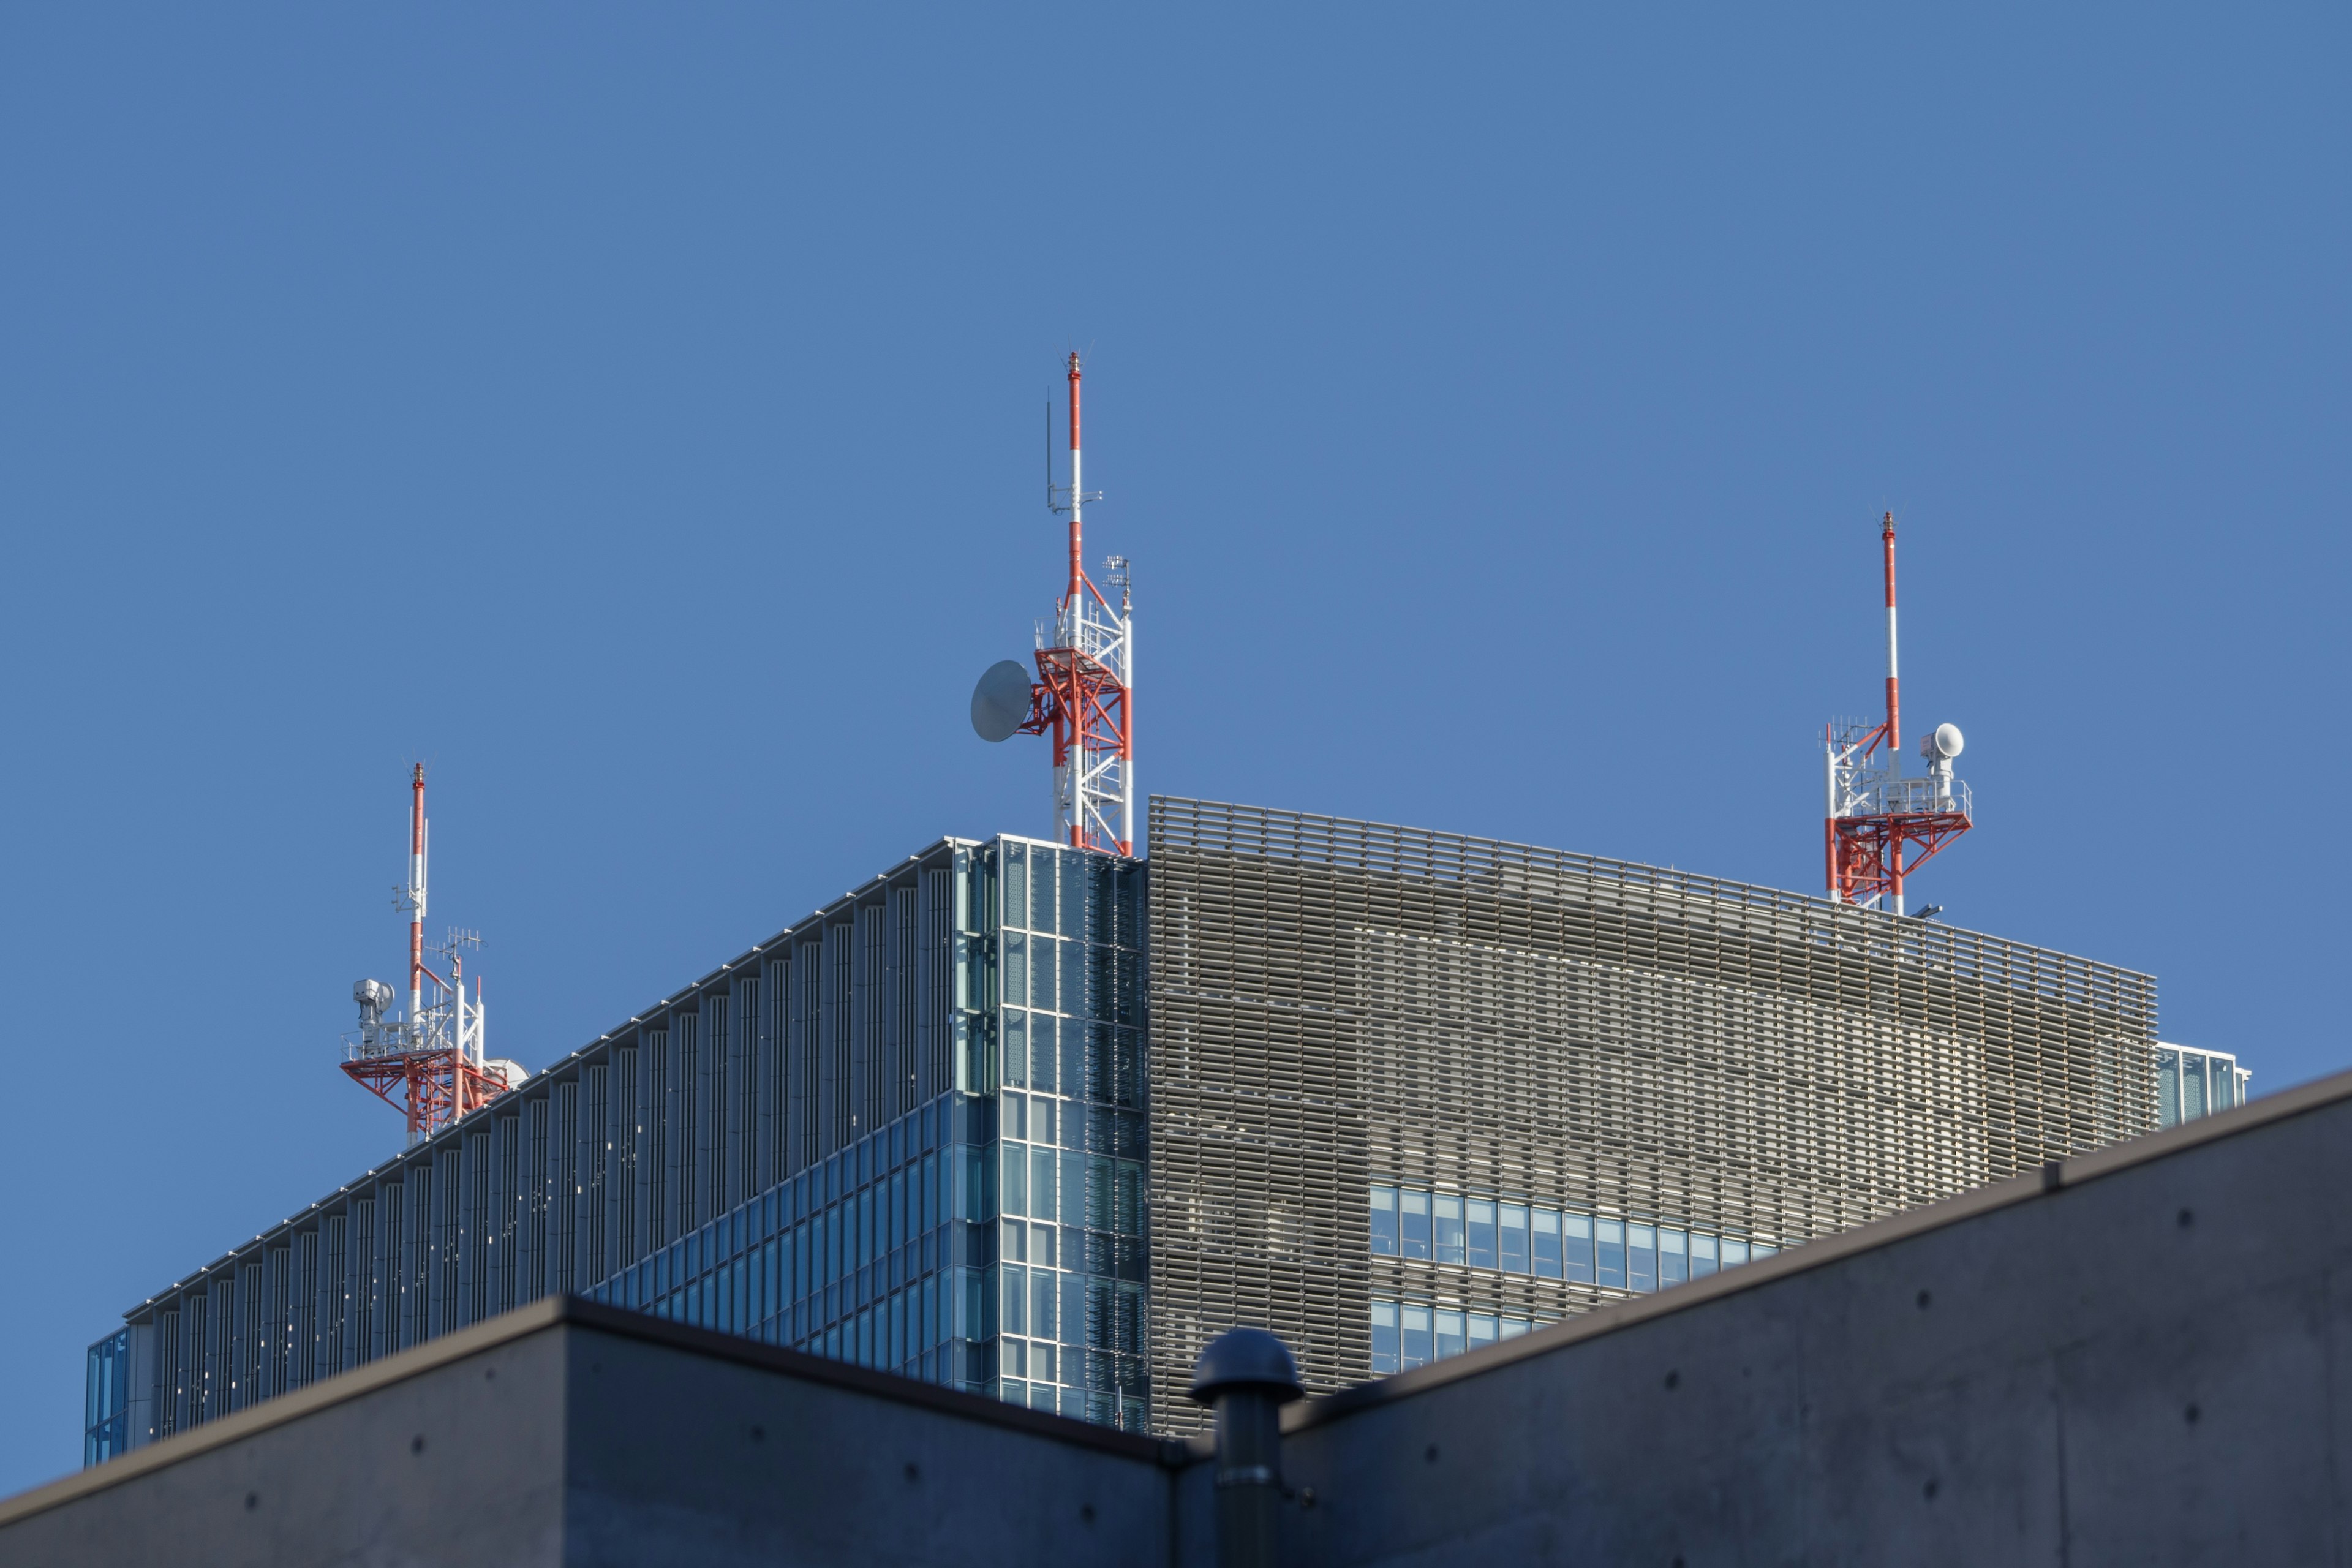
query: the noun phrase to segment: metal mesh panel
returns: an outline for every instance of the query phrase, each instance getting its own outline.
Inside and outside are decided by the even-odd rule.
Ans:
[[[1200,1344],[1234,1322],[1263,1323],[1294,1346],[1311,1391],[1370,1376],[1369,1305],[1375,1297],[1540,1319],[1582,1310],[1623,1293],[1599,1286],[1370,1254],[1367,1190],[1376,1181],[1559,1205],[1789,1246],[2153,1128],[2154,981],[2146,975],[1990,937],[1686,873],[1465,837],[1157,796],[1150,810],[1152,1373],[1158,1417],[1171,1430],[1197,1424],[1183,1394]]]

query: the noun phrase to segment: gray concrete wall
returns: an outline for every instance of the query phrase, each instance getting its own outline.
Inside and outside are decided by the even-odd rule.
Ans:
[[[1285,1447],[1287,1474],[1315,1502],[1291,1510],[1288,1562],[1319,1564],[1571,1563],[2063,1564],[2345,1563],[2352,1394],[2352,1079],[2341,1079],[1834,1239],[1694,1288],[1299,1410]]]
[[[499,1565],[870,1563],[1165,1568],[1175,1551],[1166,1448],[1140,1438],[577,1301],[547,1301],[155,1446],[0,1506],[0,1563]]]
[[[1495,1347],[1289,1411],[1286,1562],[1310,1565],[1570,1564],[2346,1564],[2352,1399],[2352,1075],[2347,1075]],[[1212,1470],[1192,1451],[603,1308],[545,1301],[0,1504],[0,1563],[1099,1563],[1202,1568],[1212,1561]]]

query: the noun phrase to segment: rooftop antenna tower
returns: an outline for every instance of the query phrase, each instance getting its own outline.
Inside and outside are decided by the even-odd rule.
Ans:
[[[425,768],[414,766],[407,883],[394,890],[394,907],[410,915],[408,1001],[405,1015],[394,1010],[396,996],[392,987],[372,978],[356,983],[352,996],[360,1010],[360,1027],[343,1037],[343,1071],[404,1113],[411,1144],[431,1136],[507,1090],[524,1075],[514,1061],[485,1058],[485,1010],[478,973],[471,1003],[465,998],[462,951],[481,946],[478,932],[452,928],[433,955],[443,959],[449,972],[446,980],[427,964],[424,931],[426,912],[429,826],[425,810]]]
[[[1052,735],[1054,837],[1071,846],[1129,856],[1133,848],[1135,787],[1132,751],[1133,631],[1129,565],[1124,557],[1108,557],[1106,581],[1120,596],[1116,608],[1086,573],[1083,556],[1083,506],[1101,495],[1083,489],[1080,355],[1068,355],[1069,484],[1052,483],[1049,405],[1047,502],[1050,511],[1068,514],[1067,579],[1049,631],[1042,621],[1037,629],[1034,675],[1015,660],[1000,661],[982,675],[971,700],[974,731],[992,743],[1018,733]]]
[[[1921,779],[1902,776],[1894,517],[1889,511],[1882,521],[1886,635],[1885,719],[1874,726],[1858,720],[1832,721],[1825,732],[1827,801],[1825,847],[1829,899],[1904,915],[1906,879],[1954,838],[1972,827],[1972,798],[1967,786],[1954,778],[1953,764],[1964,746],[1960,730],[1943,723],[1923,737],[1920,749],[1928,772]]]

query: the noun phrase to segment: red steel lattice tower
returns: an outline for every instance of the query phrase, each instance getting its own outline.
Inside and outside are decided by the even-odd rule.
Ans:
[[[1084,490],[1082,476],[1080,355],[1072,352],[1067,360],[1069,486],[1048,486],[1048,508],[1068,513],[1067,584],[1056,608],[1051,647],[1041,626],[1029,711],[1017,732],[1052,735],[1055,837],[1073,846],[1129,856],[1134,843],[1133,694],[1133,626],[1126,561],[1110,556],[1111,584],[1121,595],[1116,610],[1086,573],[1083,556],[1083,505],[1100,497]]]
[[[485,1015],[478,973],[474,1001],[467,1003],[463,985],[462,948],[478,945],[478,936],[453,930],[438,954],[451,966],[446,981],[428,965],[423,934],[427,899],[428,826],[425,810],[425,767],[419,763],[413,769],[411,843],[406,886],[397,890],[396,906],[410,915],[408,1007],[404,1016],[389,1012],[394,1000],[391,988],[373,979],[358,983],[352,994],[361,1010],[361,1028],[344,1037],[343,1071],[404,1113],[411,1143],[430,1136],[508,1090],[515,1071],[513,1064],[484,1058]]]
[[[1953,763],[1964,743],[1956,725],[1941,724],[1924,738],[1920,749],[1929,772],[1922,778],[1902,777],[1894,519],[1888,511],[1882,522],[1886,628],[1885,721],[1874,726],[1857,721],[1833,721],[1825,731],[1827,803],[1825,848],[1828,896],[1833,900],[1904,914],[1906,878],[1972,825],[1972,800],[1967,786],[1953,777]]]

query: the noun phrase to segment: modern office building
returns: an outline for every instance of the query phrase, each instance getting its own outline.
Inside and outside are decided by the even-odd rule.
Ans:
[[[940,841],[138,1307],[91,1351],[87,1453],[91,1462],[562,1290],[1135,1429],[1184,1430],[1195,1419],[1182,1389],[1199,1343],[1232,1322],[1263,1322],[1297,1348],[1310,1389],[1333,1388],[1778,1249],[2156,1126],[2154,983],[2131,972],[1944,927],[1691,874],[1475,838],[1194,801],[1151,801],[1149,864],[1017,837]]]
[[[2158,1126],[2169,1127],[2244,1103],[2251,1072],[2240,1067],[2234,1055],[2159,1042],[2155,1055]]]

